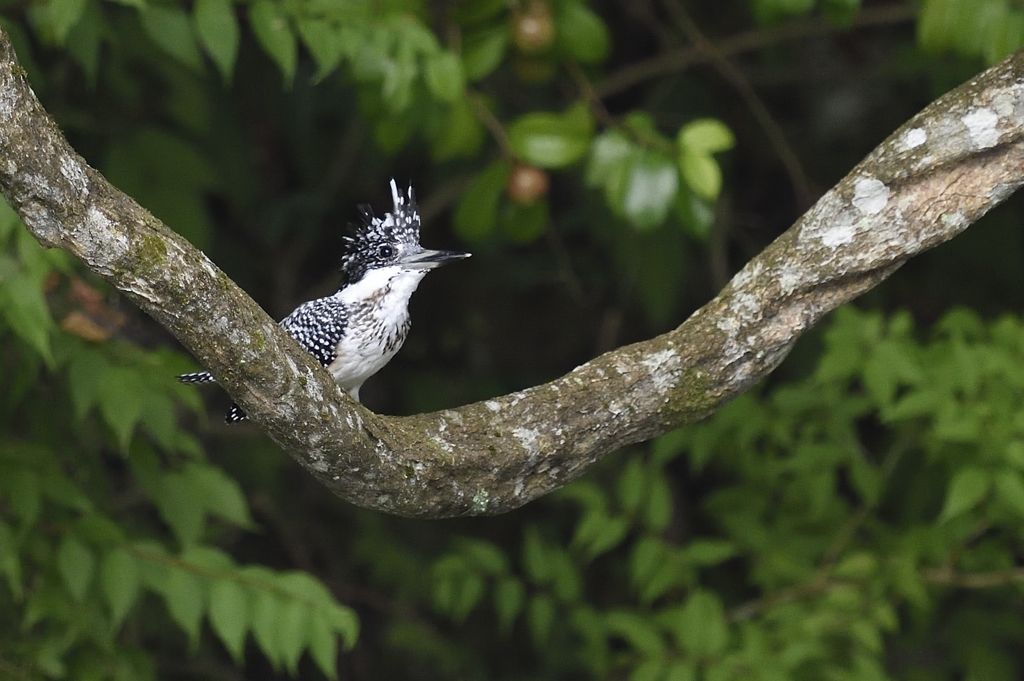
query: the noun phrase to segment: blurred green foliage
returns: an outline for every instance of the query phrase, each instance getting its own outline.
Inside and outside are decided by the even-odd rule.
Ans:
[[[638,681],[1015,679],[1021,675],[1024,502],[1024,322],[1004,313],[1024,306],[1019,205],[1009,204],[948,246],[915,260],[864,300],[876,313],[846,309],[801,344],[769,384],[733,402],[707,421],[617,454],[559,493],[502,518],[409,522],[348,507],[322,490],[251,427],[218,425],[227,397],[209,393],[211,420],[198,392],[173,380],[194,366],[162,331],[64,253],[39,248],[4,204],[0,215],[0,679],[629,679]],[[333,286],[342,227],[365,201],[383,209],[389,177],[415,181],[427,246],[472,249],[473,260],[427,279],[412,305],[416,326],[400,356],[362,390],[367,405],[386,414],[432,410],[508,392],[558,375],[601,351],[664,331],[698,307],[820,193],[924,103],[1024,42],[1024,13],[1002,0],[926,0],[920,7],[841,0],[755,0],[713,4],[660,0],[288,0],[30,0],[0,0],[0,16],[41,99],[88,161],[209,255],[277,317]],[[692,46],[695,25],[721,53]]]

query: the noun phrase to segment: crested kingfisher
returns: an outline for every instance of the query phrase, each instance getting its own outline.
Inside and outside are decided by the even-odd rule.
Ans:
[[[360,206],[363,219],[352,234],[344,237],[346,247],[341,263],[341,281],[339,290],[332,295],[303,303],[279,323],[298,343],[330,371],[341,388],[358,401],[360,386],[387,364],[403,345],[411,324],[408,308],[410,297],[428,271],[441,265],[469,257],[470,253],[424,249],[419,242],[420,218],[412,187],[403,194],[393,179],[390,184],[394,209],[382,218],[376,217],[369,206]],[[179,375],[178,380],[184,383],[204,383],[216,380],[208,371]],[[229,410],[225,421],[232,423],[246,419],[244,411],[235,404]]]

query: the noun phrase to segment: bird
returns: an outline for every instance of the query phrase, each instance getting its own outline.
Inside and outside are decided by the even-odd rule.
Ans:
[[[359,206],[363,218],[353,232],[342,237],[345,243],[340,267],[341,279],[338,290],[332,295],[303,303],[280,322],[280,326],[332,373],[338,385],[358,402],[361,385],[391,360],[403,345],[411,325],[408,307],[411,296],[425,275],[432,269],[471,256],[466,252],[424,249],[419,243],[421,220],[411,183],[403,194],[393,178],[390,183],[393,207],[383,218],[376,217],[368,205]],[[180,382],[190,384],[214,382],[214,377],[207,370],[177,376]],[[245,412],[233,403],[225,419],[229,424],[247,419]]]

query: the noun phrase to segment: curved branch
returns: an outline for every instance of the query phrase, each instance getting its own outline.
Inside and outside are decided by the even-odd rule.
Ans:
[[[1024,179],[1024,55],[1017,54],[934,102],[885,141],[784,234],[745,267],[718,296],[671,333],[604,354],[551,383],[457,409],[408,417],[381,417],[344,397],[329,375],[201,253],[112,186],[73,151],[34,96],[4,34],[0,32],[0,189],[39,241],[74,253],[173,333],[213,373],[232,396],[273,439],[335,493],[356,504],[408,516],[434,517],[505,512],[566,484],[604,454],[705,417],[776,368],[799,336],[832,309],[876,285],[907,259],[958,234],[1018,188]]]

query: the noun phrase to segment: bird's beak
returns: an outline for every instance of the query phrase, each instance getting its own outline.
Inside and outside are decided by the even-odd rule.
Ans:
[[[447,263],[470,257],[471,253],[452,251],[429,250],[425,249],[414,253],[410,253],[404,256],[401,261],[401,265],[410,269],[432,269]]]

